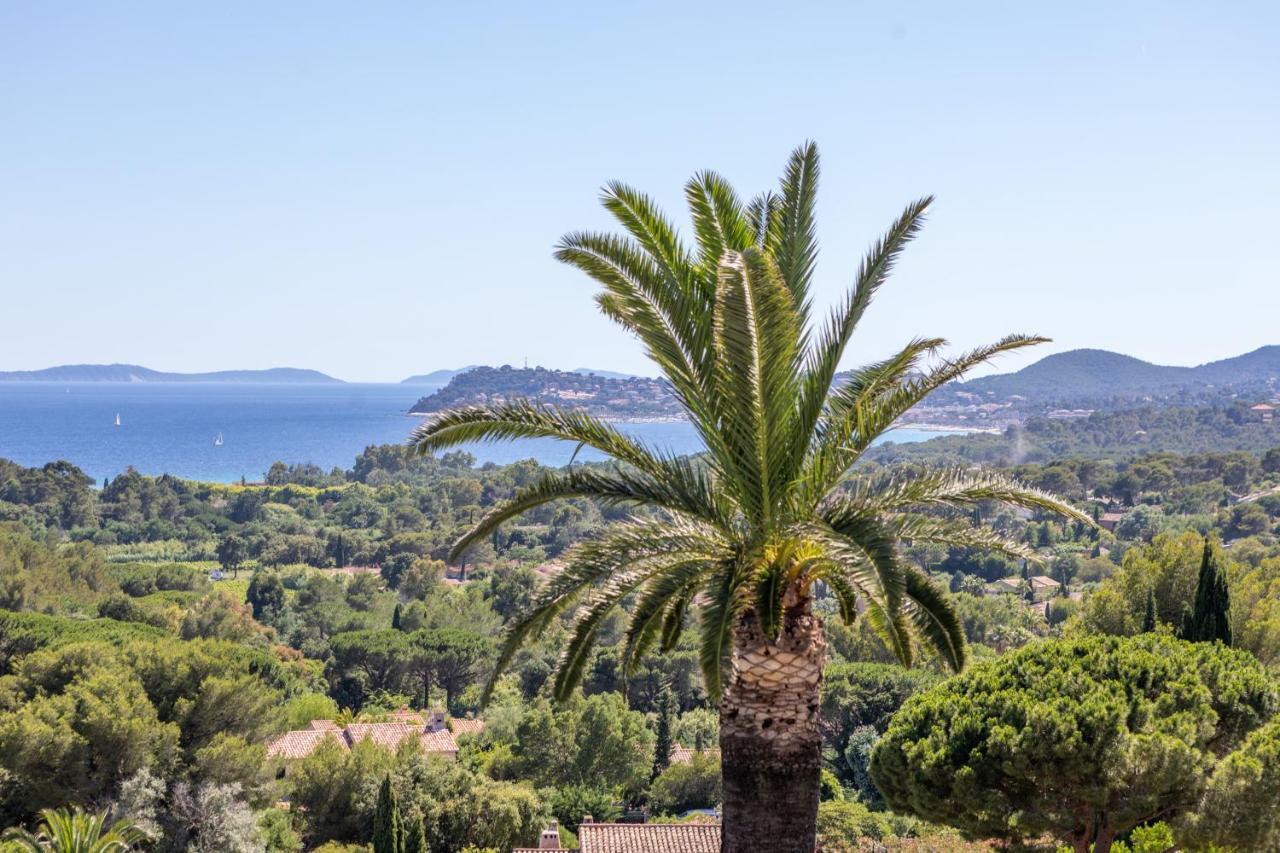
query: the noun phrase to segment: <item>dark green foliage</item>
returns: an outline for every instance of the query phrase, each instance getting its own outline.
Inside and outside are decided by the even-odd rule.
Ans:
[[[691,762],[671,765],[652,782],[649,791],[650,808],[657,814],[679,815],[691,809],[715,808],[720,803],[722,796],[720,762],[718,758],[704,755],[695,755]]]
[[[1189,643],[1156,633],[1126,638],[1106,637],[1042,642],[975,667],[909,700],[872,753],[871,774],[891,809],[959,828],[971,837],[1016,840],[1048,835],[1070,844],[1108,841],[1142,823],[1195,810],[1217,757],[1232,749],[1276,711],[1278,698],[1271,680],[1253,656],[1215,644]]]
[[[448,707],[454,708],[458,694],[476,680],[481,669],[492,653],[492,645],[487,638],[471,632],[455,628],[421,629],[410,635],[408,649],[410,665],[419,676],[423,686],[423,700],[426,701],[425,688],[431,684],[445,690]]]
[[[372,853],[405,853],[404,834],[401,815],[397,803],[395,793],[392,787],[390,777],[386,776],[383,780],[378,795],[374,816],[372,839]]]
[[[242,537],[234,534],[226,534],[219,542],[217,548],[218,560],[223,569],[237,574],[240,569],[248,558],[249,552],[248,545]]]
[[[659,706],[656,724],[656,739],[652,777],[655,778],[669,766],[671,751],[674,744],[673,731],[676,714],[676,706],[674,694],[669,688],[664,688],[659,697]]]
[[[860,726],[851,733],[843,754],[852,788],[857,791],[859,800],[871,806],[878,807],[883,806],[883,798],[875,784],[870,771],[871,754],[881,735],[871,726]]]
[[[1199,811],[1187,821],[1182,835],[1192,849],[1209,849],[1211,844],[1239,850],[1280,850],[1280,716],[1265,726],[1252,733],[1240,748],[1219,762],[1214,771]]]
[[[858,770],[849,761],[851,742],[856,738],[865,738],[867,729],[873,734],[885,731],[892,716],[908,698],[938,681],[938,675],[923,669],[906,670],[894,665],[867,663],[837,663],[828,666],[825,673],[821,702],[821,722],[826,742],[842,760],[833,761],[834,768],[842,780],[855,787],[859,786]]]
[[[247,590],[246,599],[251,606],[254,618],[264,622],[273,620],[285,609],[285,589],[279,576],[274,572],[260,570],[254,573]]]
[[[430,853],[423,819],[420,814],[408,821],[405,837],[404,848],[404,853]]]
[[[1232,635],[1229,592],[1225,572],[1221,570],[1210,541],[1205,539],[1203,555],[1192,609],[1182,632],[1183,638],[1195,642],[1221,642],[1226,645],[1232,645]]]
[[[402,610],[401,605],[398,601],[393,611],[391,626],[393,630],[402,630]]]
[[[828,769],[824,767],[821,771],[819,791],[820,795],[820,801],[824,802],[844,799],[844,791],[837,776]]]
[[[1146,604],[1141,631],[1143,633],[1150,633],[1156,630],[1158,623],[1158,619],[1157,608],[1154,589],[1149,589],[1148,591]]]
[[[568,785],[557,788],[551,800],[552,811],[561,825],[572,832],[576,832],[584,816],[590,815],[595,822],[611,822],[620,817],[622,811],[617,798],[610,791],[588,785]]]

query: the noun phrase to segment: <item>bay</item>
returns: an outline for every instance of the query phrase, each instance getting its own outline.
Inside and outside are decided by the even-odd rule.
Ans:
[[[405,414],[417,399],[434,390],[431,386],[383,384],[50,383],[0,383],[0,456],[28,467],[58,460],[70,461],[98,481],[132,467],[147,475],[169,474],[188,479],[216,482],[259,481],[273,462],[312,463],[324,469],[351,467],[356,456],[368,445],[404,443],[420,418]],[[574,444],[533,438],[509,443],[466,446],[479,462],[503,464],[531,458],[550,466],[563,466],[574,456]],[[681,454],[698,452],[702,446],[694,430],[686,422],[620,423],[619,428],[653,446]],[[909,442],[925,440],[941,433],[906,427],[888,432],[882,440]],[[601,455],[584,448],[577,456],[578,461],[596,461]]]

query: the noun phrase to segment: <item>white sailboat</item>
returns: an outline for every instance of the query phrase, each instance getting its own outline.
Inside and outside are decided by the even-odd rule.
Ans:
[[[220,431],[215,437],[212,444],[216,447],[223,446],[223,435]]]
[[[117,427],[121,427],[121,422],[120,413],[116,413],[114,425]]]

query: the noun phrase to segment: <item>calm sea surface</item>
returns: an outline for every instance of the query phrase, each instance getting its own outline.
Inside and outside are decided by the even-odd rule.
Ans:
[[[274,461],[311,462],[325,469],[351,467],[357,454],[368,445],[404,442],[419,419],[405,414],[417,399],[435,389],[430,387],[377,384],[320,385],[63,383],[0,383],[0,456],[30,467],[61,459],[71,461],[97,480],[112,477],[131,466],[146,474],[168,473],[188,479],[223,482],[260,479]],[[552,440],[523,440],[512,443],[466,447],[481,462],[505,463],[531,458],[555,467],[567,464],[575,445]],[[621,428],[652,445],[680,453],[698,452],[702,446],[688,423],[620,424]],[[886,439],[900,442],[923,441],[939,433],[901,428],[886,435]],[[600,458],[585,448],[578,457],[582,462]],[[213,443],[218,433],[224,438],[221,447]]]

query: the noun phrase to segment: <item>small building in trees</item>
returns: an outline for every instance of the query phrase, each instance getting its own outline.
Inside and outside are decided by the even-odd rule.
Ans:
[[[1019,595],[1023,594],[1025,588],[1021,579],[1016,577],[1007,577],[996,580],[987,586],[988,590],[994,593],[998,593]]]
[[[1272,423],[1275,415],[1275,407],[1266,403],[1260,403],[1251,407],[1250,411],[1256,415],[1261,422],[1266,423]]]
[[[672,824],[595,823],[590,816],[585,816],[578,828],[579,853],[720,853],[720,825],[718,821],[695,822]],[[553,821],[541,834],[538,846],[533,848],[515,848],[511,853],[541,853],[548,850],[566,850],[560,845],[558,827]],[[767,844],[762,844],[760,850],[768,850]]]
[[[717,748],[706,748],[700,751],[675,742],[671,747],[669,765],[682,764],[691,764],[696,756],[702,756],[710,759],[719,760],[721,751]]]
[[[1058,594],[1061,590],[1061,583],[1053,578],[1043,575],[1029,577],[1028,581],[1033,600],[1039,602],[1044,601]]]
[[[268,760],[278,762],[285,773],[291,763],[309,757],[325,743],[333,743],[341,750],[347,750],[366,740],[393,753],[405,742],[416,742],[424,752],[443,756],[451,760],[457,758],[458,746],[446,722],[443,710],[421,713],[402,708],[390,715],[390,721],[364,723],[354,722],[341,727],[332,720],[312,720],[307,729],[285,732],[267,744],[266,755]]]
[[[1114,510],[1105,512],[1099,517],[1098,522],[1099,526],[1108,531],[1114,533],[1118,524],[1123,520],[1126,513]]]

